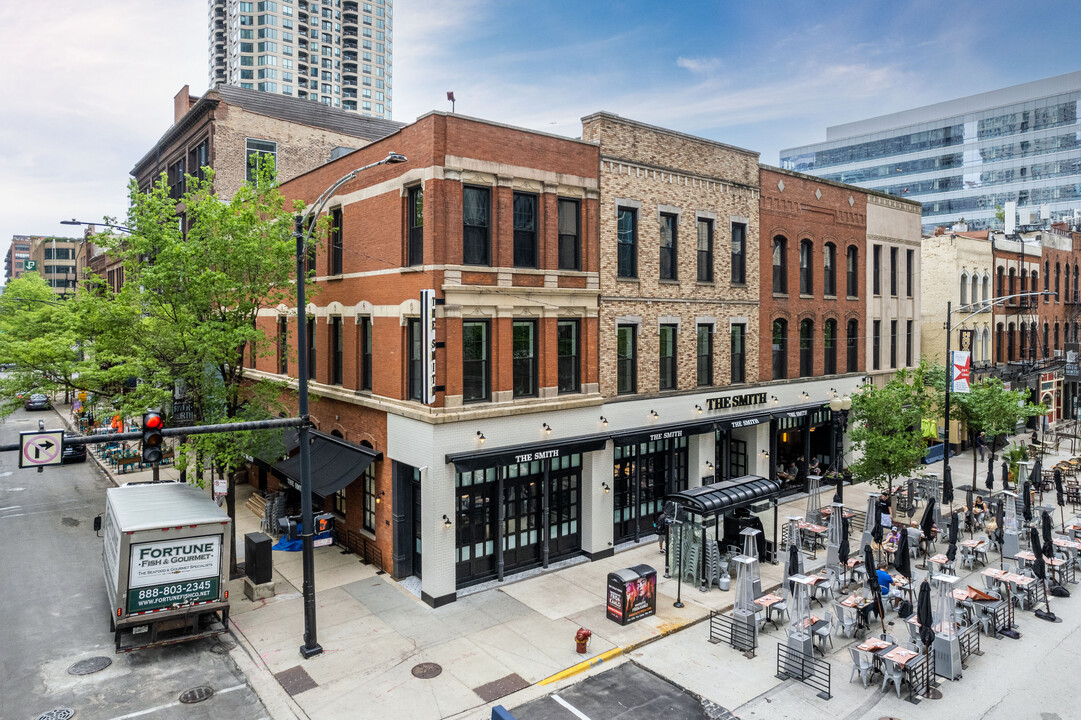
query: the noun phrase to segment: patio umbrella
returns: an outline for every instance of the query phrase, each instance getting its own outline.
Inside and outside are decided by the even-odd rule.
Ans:
[[[1006,490],[1008,489],[1008,485],[1009,467],[1008,462],[1004,460],[1002,464],[1002,481],[1003,489]]]
[[[948,529],[948,545],[946,553],[947,558],[951,562],[955,561],[957,550],[957,541],[959,521],[959,517],[957,513],[951,514]]]
[[[844,533],[838,548],[838,557],[841,570],[841,575],[844,580],[844,584],[847,585],[848,581],[846,575],[847,562],[850,554],[850,542],[847,533]]]
[[[1056,495],[1056,503],[1060,508],[1060,519],[1062,523],[1062,531],[1065,532],[1064,527],[1064,513],[1063,508],[1065,504],[1064,499],[1064,495],[1061,472],[1057,467],[1053,472]]]
[[[881,621],[882,625],[883,634],[886,633],[881,587],[878,581],[876,568],[874,561],[873,552],[868,544],[864,548],[864,561],[867,572],[867,582],[868,588],[871,593],[876,611]]]
[[[909,518],[915,516],[915,505],[914,501],[915,483],[912,478],[909,478],[907,482],[906,512]]]
[[[929,582],[926,578],[921,584],[917,599],[917,621],[920,626],[919,633],[920,639],[924,646],[925,652],[929,654],[935,638],[933,614],[932,612],[931,589]]]
[[[799,561],[798,556],[799,550],[796,544],[789,545],[789,555],[785,575],[786,580],[792,576],[799,574]],[[795,583],[790,581],[788,585],[790,593],[794,593],[794,589]]]
[[[912,600],[911,594],[912,590],[912,571],[910,553],[909,538],[907,530],[901,533],[897,546],[894,559],[894,567],[900,575],[908,579],[909,595],[909,600]]]
[[[1033,517],[1031,503],[1031,483],[1026,480],[1023,486],[1023,516],[1026,523],[1032,521]]]
[[[985,483],[987,490],[993,490],[994,484],[994,473],[993,460],[989,461],[987,476]]]
[[[952,481],[952,471],[948,466],[945,470],[941,494],[941,501],[943,506],[951,506],[954,499],[954,489]]]
[[[996,536],[996,541],[999,545],[1001,550],[1004,539],[1005,505],[1006,497],[1001,497],[997,502],[995,506]]]
[[[1051,518],[1048,512],[1045,510],[1041,512],[1042,545],[1041,550],[1044,557],[1049,558],[1054,558],[1054,548],[1052,534],[1052,523]]]
[[[881,523],[882,517],[882,507],[883,503],[877,502],[875,505],[875,509],[871,534],[873,539],[876,544],[881,545],[883,538],[883,528]]]
[[[926,543],[926,548],[929,552],[930,547],[930,543],[933,537],[935,499],[930,497],[920,522],[920,528],[923,534],[923,538]],[[926,559],[924,564],[921,569],[926,569]],[[925,551],[925,559],[927,554]]]
[[[973,491],[970,486],[966,493],[966,527],[972,536],[974,528],[974,504]]]
[[[836,499],[835,501],[843,504],[843,490],[844,476],[840,473],[836,473]]]
[[[1046,612],[1038,609],[1033,613],[1040,618],[1054,623],[1057,619],[1056,616],[1050,611],[1046,578],[1046,565],[1043,557],[1042,552],[1035,552],[1035,560],[1032,565],[1033,575],[1042,582],[1045,596],[1045,604]],[[1035,527],[1030,528],[1030,542],[1033,548],[1039,548],[1040,542],[1039,533]]]

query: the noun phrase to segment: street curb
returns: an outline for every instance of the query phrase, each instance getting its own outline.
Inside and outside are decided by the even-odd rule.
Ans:
[[[235,624],[230,624],[230,633],[237,642],[237,646],[230,654],[243,674],[246,681],[260,699],[272,720],[308,720],[310,717],[286,691],[264,662],[252,644]]]

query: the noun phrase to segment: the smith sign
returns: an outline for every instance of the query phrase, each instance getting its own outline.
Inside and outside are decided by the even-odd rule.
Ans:
[[[759,393],[749,393],[740,395],[716,397],[706,399],[706,410],[722,410],[736,408],[741,408],[767,403],[767,393],[761,392]]]

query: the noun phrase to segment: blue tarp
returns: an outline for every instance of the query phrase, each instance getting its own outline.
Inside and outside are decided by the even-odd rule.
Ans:
[[[276,544],[271,547],[275,550],[290,552],[296,552],[302,550],[303,541],[299,538],[290,541],[284,534]],[[314,535],[314,540],[327,539],[332,537],[332,532],[327,532]],[[300,533],[302,527],[298,522],[297,527],[297,532]]]

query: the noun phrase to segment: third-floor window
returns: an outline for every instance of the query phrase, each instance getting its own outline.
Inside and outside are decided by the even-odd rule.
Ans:
[[[537,195],[515,192],[513,196],[513,224],[514,228],[513,249],[514,267],[533,268],[538,267],[537,203]]]
[[[343,273],[343,255],[344,251],[343,242],[342,209],[339,207],[333,209],[330,214],[331,219],[330,236],[330,250],[328,275],[339,275]]]
[[[800,294],[805,295],[813,295],[813,243],[806,239],[801,241],[800,246],[800,268],[799,272],[800,284]]]
[[[629,207],[619,207],[617,215],[617,276],[624,278],[637,278],[637,210]]]
[[[410,188],[408,192],[408,250],[407,265],[423,265],[423,189],[420,185]]]
[[[742,223],[731,223],[732,247],[732,253],[731,284],[744,284],[746,281],[746,224]]]
[[[823,250],[823,294],[826,296],[836,296],[836,246],[832,243],[825,243]]]
[[[713,282],[713,221],[709,219],[698,219],[697,224],[697,282]]]
[[[676,256],[677,236],[677,216],[673,214],[663,213],[660,216],[660,235],[659,276],[661,280],[677,280],[677,260]]]
[[[578,201],[567,199],[559,199],[558,204],[558,266],[560,270],[581,270],[580,255],[580,205]]]
[[[463,264],[490,265],[490,188],[466,186],[463,190]]]
[[[783,294],[787,293],[786,257],[786,247],[787,243],[785,237],[778,236],[773,239],[772,257],[773,277],[773,293],[778,294]]]

